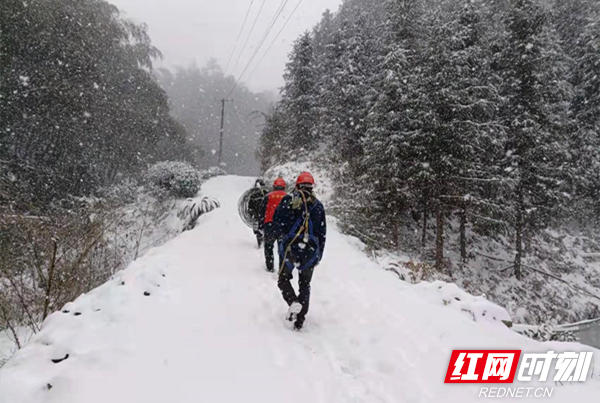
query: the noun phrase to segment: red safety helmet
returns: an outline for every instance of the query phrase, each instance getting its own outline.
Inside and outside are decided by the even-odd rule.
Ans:
[[[286,187],[286,183],[284,179],[280,177],[274,181],[273,186],[275,188],[279,187],[284,188]]]
[[[297,179],[296,184],[297,185],[303,184],[307,184],[314,185],[315,181],[314,182],[314,177],[308,172],[302,172]]]

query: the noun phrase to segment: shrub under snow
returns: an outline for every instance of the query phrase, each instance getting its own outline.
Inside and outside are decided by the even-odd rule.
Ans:
[[[193,229],[196,225],[199,217],[216,209],[221,207],[220,202],[216,198],[210,197],[205,197],[201,200],[199,202],[193,199],[187,199],[181,206],[177,214],[177,217],[185,222],[184,227],[184,231]]]
[[[156,191],[160,193],[165,192],[171,196],[178,198],[190,198],[196,196],[200,189],[200,181],[199,172],[188,163],[175,161],[167,161],[154,164],[148,170],[145,178],[147,183]]]

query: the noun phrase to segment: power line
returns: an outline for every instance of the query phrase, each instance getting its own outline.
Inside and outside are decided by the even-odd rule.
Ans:
[[[243,75],[248,68],[250,63],[253,61],[256,55],[264,43],[269,34],[277,21],[277,20],[282,13],[286,5],[289,0],[282,0],[282,1],[268,25],[267,29],[259,41],[259,43],[256,48],[247,65],[246,65],[242,74]],[[239,63],[239,57],[238,60]],[[237,67],[237,61],[236,64]],[[241,58],[241,53],[240,56]]]
[[[261,14],[263,9],[266,2],[266,0],[263,0],[263,1],[256,17],[243,45],[233,68],[232,69],[232,73],[234,73],[236,68],[237,67],[246,47],[251,36],[253,32],[257,22]]]
[[[260,41],[255,50],[255,51],[248,62],[229,93],[228,96],[231,96],[237,87],[243,76],[246,72],[250,66],[252,62],[260,50],[265,41],[275,24],[289,0],[283,0],[279,7],[271,22]]]
[[[282,27],[264,54],[250,74],[247,79],[249,80],[254,74],[271,49],[274,45],[281,34],[284,30],[291,19],[303,1],[304,0],[299,0],[298,4],[296,6],[290,15],[287,19]]]
[[[227,72],[231,61],[232,59],[240,39],[241,35],[242,34],[249,16],[254,0],[252,0],[247,11],[241,28],[236,39],[235,43],[226,65],[225,72]]]

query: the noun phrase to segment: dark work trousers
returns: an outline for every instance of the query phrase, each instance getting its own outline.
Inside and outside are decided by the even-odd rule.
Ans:
[[[256,234],[257,243],[259,248],[261,247],[264,240],[264,237],[262,231],[258,230],[260,229],[255,229],[254,232],[255,236]]]
[[[267,271],[274,272],[274,253],[273,249],[275,245],[276,239],[273,233],[273,223],[266,223],[264,229],[264,252],[266,264]]]
[[[279,274],[278,285],[284,299],[288,305],[288,306],[295,302],[302,304],[302,309],[298,315],[297,318],[296,324],[302,326],[309,309],[311,286],[311,282],[314,270],[314,267],[307,268],[299,272],[299,294],[297,296],[291,282],[293,278],[293,271],[286,267],[284,267]]]

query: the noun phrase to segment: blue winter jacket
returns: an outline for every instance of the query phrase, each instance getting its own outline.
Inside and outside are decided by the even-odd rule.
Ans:
[[[285,196],[280,203],[275,212],[273,219],[273,231],[278,240],[291,233],[294,226],[303,216],[305,209],[304,203],[300,203],[299,207],[293,209],[293,199],[301,197],[298,191],[296,191],[290,195]],[[317,239],[319,244],[319,254],[317,263],[321,261],[325,247],[326,239],[326,217],[324,208],[321,202],[314,197],[308,200],[308,208],[310,212],[310,221],[312,222],[313,234]],[[300,260],[305,260],[301,255]]]

